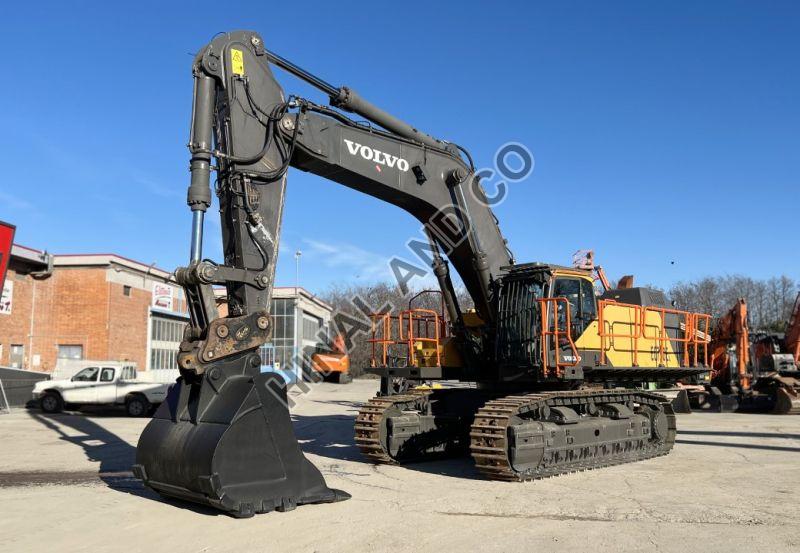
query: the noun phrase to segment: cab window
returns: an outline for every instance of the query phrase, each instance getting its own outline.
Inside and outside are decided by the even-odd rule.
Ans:
[[[114,368],[109,368],[107,367],[102,369],[100,377],[100,382],[109,382],[113,381],[115,372]]]
[[[597,314],[596,307],[596,298],[594,285],[590,281],[581,279],[581,309],[580,314],[584,321],[588,322],[595,319]]]
[[[581,305],[580,296],[581,289],[579,280],[570,278],[557,278],[552,297],[562,297],[568,300],[570,308],[570,317],[574,320],[579,317],[580,309]]]
[[[584,279],[562,277],[556,279],[553,289],[552,297],[565,297],[569,303],[570,309],[570,317],[575,335],[580,335],[586,328],[596,317],[596,301],[594,287],[591,281]],[[561,314],[562,322],[566,315]]]
[[[75,375],[72,379],[73,381],[84,382],[92,382],[96,381],[100,370],[99,367],[89,367],[82,370]]]

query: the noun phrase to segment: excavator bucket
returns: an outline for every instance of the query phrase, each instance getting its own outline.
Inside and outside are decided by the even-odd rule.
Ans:
[[[302,453],[295,437],[288,409],[285,383],[278,374],[258,372],[258,368],[243,368],[244,358],[218,363],[193,382],[180,378],[143,432],[138,442],[134,474],[148,486],[162,495],[214,507],[237,517],[248,517],[258,513],[290,510],[298,505],[339,501],[351,497],[344,492],[328,488],[320,472]]]

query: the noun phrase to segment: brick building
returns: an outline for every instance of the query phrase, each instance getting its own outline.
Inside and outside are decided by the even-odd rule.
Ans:
[[[10,263],[0,307],[0,365],[52,372],[59,358],[128,361],[134,361],[140,370],[173,368],[175,352],[188,318],[181,288],[170,282],[170,273],[156,267],[111,254],[51,255],[15,244],[12,249]]]
[[[172,282],[170,272],[113,254],[51,255],[15,244],[12,248],[10,264],[0,304],[0,366],[52,372],[60,359],[79,359],[113,361],[134,361],[139,370],[175,369],[177,350],[188,318],[183,290]],[[264,370],[278,370],[290,381],[300,377],[301,372],[295,361],[304,354],[309,356],[326,341],[332,310],[330,306],[303,288],[275,286],[272,299],[273,341],[260,349]],[[227,311],[223,303],[220,314],[225,317]],[[217,290],[221,300],[225,291]]]

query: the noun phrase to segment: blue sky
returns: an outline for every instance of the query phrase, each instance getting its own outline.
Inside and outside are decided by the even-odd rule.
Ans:
[[[0,39],[7,62],[0,94],[4,126],[0,141],[5,166],[0,184],[0,219],[17,224],[17,242],[56,253],[113,252],[170,269],[186,262],[191,215],[185,205],[188,157],[186,147],[191,100],[191,56],[218,31],[246,28],[260,31],[269,48],[336,85],[349,85],[380,106],[432,134],[467,146],[481,167],[490,166],[495,149],[511,140],[527,144],[537,162],[531,178],[511,186],[510,197],[495,210],[518,260],[568,263],[574,250],[591,247],[611,275],[634,273],[639,281],[667,287],[676,280],[739,272],[757,277],[800,274],[795,238],[800,191],[800,72],[800,4],[793,2],[464,2],[306,2],[298,3],[244,2],[26,2],[6,7]],[[294,250],[302,250],[301,284],[318,293],[333,282],[374,280],[387,276],[386,258],[404,252],[404,242],[418,232],[418,224],[402,211],[308,174],[291,171],[277,284],[294,285]],[[279,71],[285,89],[319,102],[323,96]],[[207,223],[207,254],[219,258],[218,222]]]

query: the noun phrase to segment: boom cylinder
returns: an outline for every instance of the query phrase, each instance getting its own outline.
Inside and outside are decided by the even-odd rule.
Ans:
[[[376,106],[362,97],[355,91],[346,86],[339,88],[337,96],[331,96],[331,104],[335,107],[356,113],[398,135],[434,148],[446,149],[447,144],[425,133],[420,131]]]
[[[266,56],[271,62],[322,91],[330,97],[331,105],[357,114],[395,134],[433,148],[446,149],[448,144],[420,131],[376,106],[362,97],[355,91],[345,86],[337,88],[286,59],[270,51],[265,50]]]
[[[211,204],[210,175],[211,154],[215,84],[213,79],[206,75],[196,74],[194,82],[194,94],[189,146],[191,154],[190,169],[191,179],[187,194],[187,203],[193,213],[191,243],[191,261],[199,261],[202,256],[202,245],[204,213]]]

